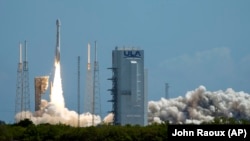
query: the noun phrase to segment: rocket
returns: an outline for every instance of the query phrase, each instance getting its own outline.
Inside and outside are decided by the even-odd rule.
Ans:
[[[55,56],[55,60],[57,63],[60,62],[60,26],[61,24],[59,19],[57,19],[56,22],[57,29],[56,40],[56,45]]]

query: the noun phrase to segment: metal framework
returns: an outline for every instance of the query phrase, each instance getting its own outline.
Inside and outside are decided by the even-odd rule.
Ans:
[[[85,87],[84,102],[84,112],[86,113],[90,112],[88,113],[93,113],[93,88],[92,84],[93,86],[92,73],[90,59],[90,44],[88,44],[88,61],[87,65],[86,78],[85,85],[86,89]]]
[[[93,114],[99,115],[101,114],[101,110],[100,89],[99,74],[99,64],[97,60],[97,51],[96,40],[95,43],[95,54],[94,67],[93,82],[93,105],[94,103],[93,108]]]
[[[19,50],[20,56],[17,71],[17,77],[16,92],[15,109],[15,114],[17,114],[20,112],[22,112],[19,116],[20,116],[19,119],[23,119],[27,118],[26,116],[26,112],[23,112],[24,111],[29,111],[30,109],[30,99],[29,82],[29,73],[27,57],[27,43],[25,40],[24,53],[24,60],[23,62],[22,53],[22,45],[23,44],[19,43]]]
[[[117,104],[117,76],[116,78],[117,74],[117,69],[115,68],[107,68],[112,70],[112,77],[107,80],[111,80],[112,82],[112,88],[107,90],[110,91],[112,96],[112,99],[107,101],[112,103],[112,111],[111,109],[110,113],[113,113],[113,125],[117,125],[119,124],[118,121],[116,114],[117,116],[117,109],[118,111]]]
[[[168,99],[169,97],[169,84],[167,83],[165,83],[165,98]]]
[[[77,67],[78,65],[77,73],[78,71],[77,84],[78,84],[77,91],[78,106],[78,127],[80,127],[80,56],[78,56],[78,63]]]

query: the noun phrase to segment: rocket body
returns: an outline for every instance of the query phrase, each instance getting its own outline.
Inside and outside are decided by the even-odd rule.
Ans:
[[[61,24],[59,19],[57,19],[56,22],[57,29],[56,40],[56,45],[55,56],[55,60],[57,63],[60,62],[60,26]]]

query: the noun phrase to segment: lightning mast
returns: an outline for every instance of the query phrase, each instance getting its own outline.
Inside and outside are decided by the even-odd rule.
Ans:
[[[78,106],[78,127],[80,127],[80,56],[78,56],[78,66],[77,64],[78,68],[77,71],[78,69],[77,73],[78,71],[78,76],[77,79],[78,77],[77,81],[78,85],[77,92]]]
[[[93,83],[93,114],[98,115],[102,114],[101,113],[101,107],[100,103],[101,105],[100,96],[100,90],[99,75],[99,65],[97,59],[97,51],[96,40],[95,42],[95,53],[94,68]],[[94,116],[92,119],[93,124],[92,122],[92,125],[94,125]]]
[[[169,84],[167,83],[165,83],[165,98],[168,99],[169,97]]]
[[[30,109],[30,96],[29,81],[29,71],[28,67],[27,52],[27,42],[25,39],[24,54],[24,58],[25,58],[23,62],[23,85],[24,101],[24,111],[29,111]],[[25,117],[26,119],[26,114]]]

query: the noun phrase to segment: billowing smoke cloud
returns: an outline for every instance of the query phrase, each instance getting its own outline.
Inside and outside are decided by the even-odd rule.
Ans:
[[[90,113],[84,113],[79,115],[77,112],[69,110],[65,107],[65,104],[63,95],[61,78],[60,69],[60,62],[55,62],[55,75],[54,77],[52,91],[50,97],[50,102],[46,101],[48,100],[43,100],[41,101],[40,110],[33,113],[29,111],[24,111],[19,113],[15,115],[16,122],[18,122],[25,119],[29,119],[35,124],[49,123],[52,124],[63,124],[77,127],[79,122],[79,127],[84,127],[88,126],[97,125],[101,123],[101,117],[98,115],[93,115]]]
[[[158,101],[149,101],[148,106],[148,117],[149,123],[157,122],[158,123],[165,121],[169,121],[171,123],[191,123],[198,124],[204,121],[210,121],[219,116],[226,117],[232,117],[238,119],[250,119],[250,95],[244,92],[235,92],[233,89],[229,88],[225,91],[220,90],[213,92],[207,91],[204,86],[201,86],[194,90],[195,91],[190,91],[186,93],[185,97],[180,97],[169,99],[162,98]]]
[[[225,91],[220,90],[220,91],[211,92],[206,90],[205,86],[200,86],[194,90],[186,93],[185,97],[180,97],[169,99],[162,98],[158,101],[148,101],[148,118],[149,124],[155,122],[160,123],[164,121],[168,121],[171,123],[194,123],[198,124],[204,121],[210,121],[219,116],[226,117],[232,117],[238,119],[250,119],[250,95],[244,92],[235,92],[233,89],[229,88]],[[78,121],[80,121],[80,127],[83,127],[100,124],[102,122],[101,117],[97,115],[93,115],[89,113],[85,113],[78,115],[78,113],[74,111],[68,110],[65,106],[62,90],[60,72],[60,63],[56,68],[55,72],[55,76],[53,84],[53,88],[51,96],[51,101],[49,102],[45,100],[41,100],[41,109],[33,113],[29,111],[25,111],[21,112],[16,115],[16,120],[17,122],[26,118],[30,119],[34,124],[50,123],[51,124],[64,124],[72,126],[78,126]],[[104,123],[111,123],[113,120],[113,114],[108,114],[103,120]]]
[[[103,123],[109,124],[112,124],[113,123],[113,119],[114,115],[113,113],[109,113],[105,118],[104,116]]]
[[[59,107],[52,103],[47,102],[46,100],[42,100],[42,109],[33,113],[29,111],[17,113],[16,118],[17,122],[26,118],[31,120],[33,123],[37,125],[38,124],[48,123],[53,124],[63,124],[72,126],[77,127],[78,125],[78,119],[80,122],[80,127],[92,126],[93,124],[95,125],[94,126],[101,123],[101,117],[97,115],[93,115],[89,113],[85,113],[81,114],[78,116],[78,113],[74,111],[68,110],[67,108],[63,108]],[[94,124],[93,121],[92,120],[94,117]]]

